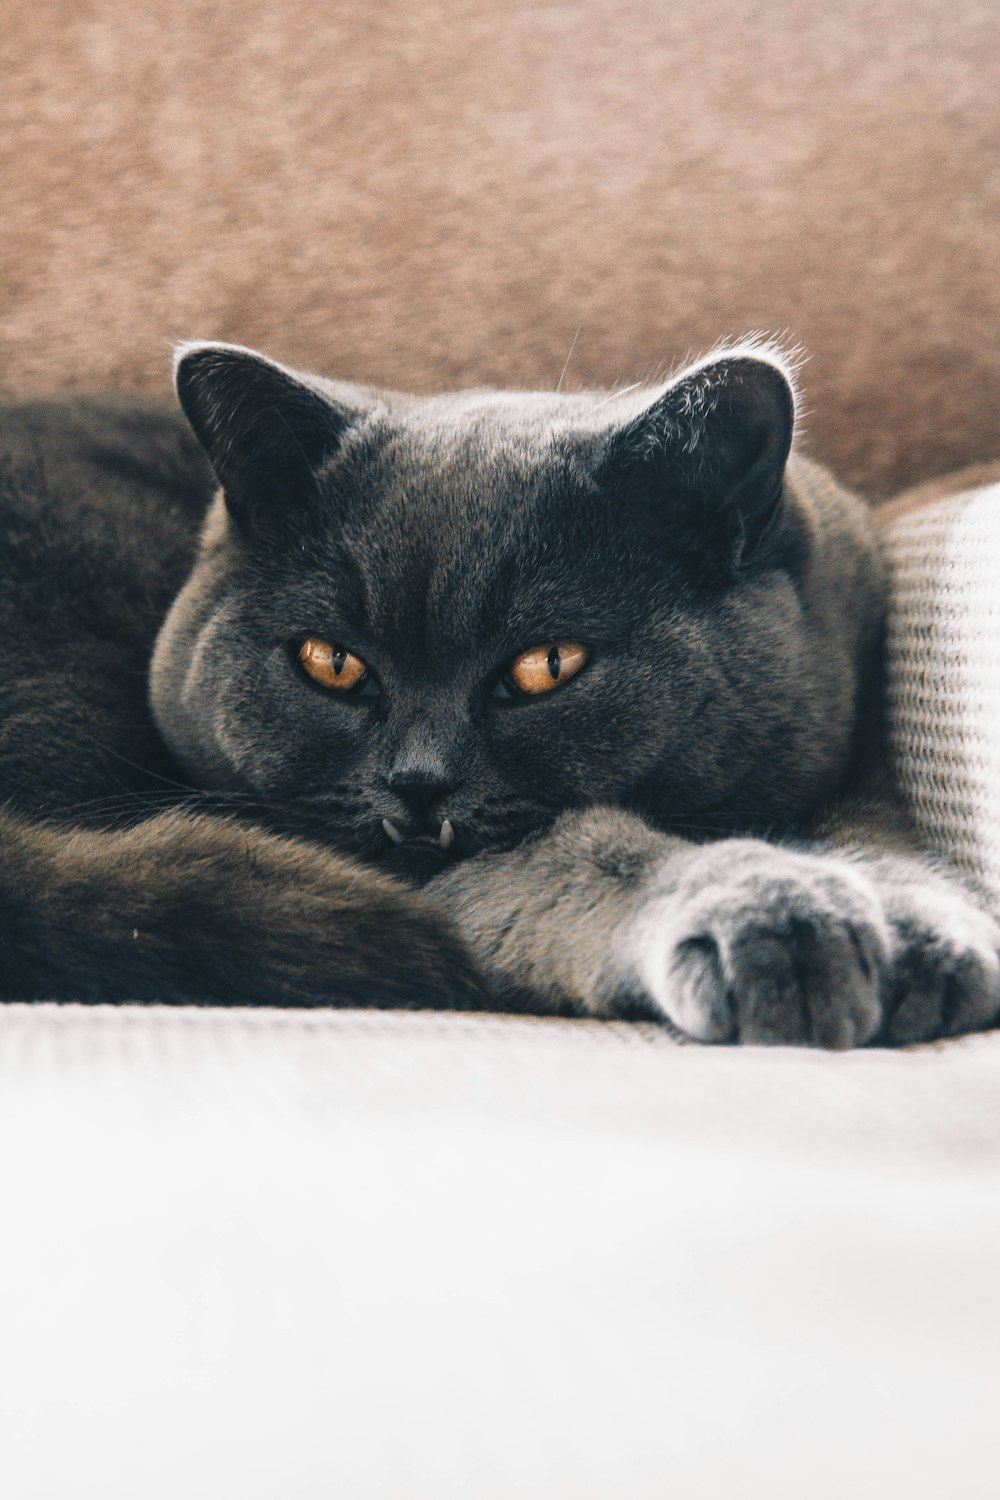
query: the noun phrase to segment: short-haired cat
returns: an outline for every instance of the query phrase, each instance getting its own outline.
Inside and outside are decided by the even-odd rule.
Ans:
[[[471,392],[419,399],[299,374],[242,347],[183,345],[176,366],[180,414],[108,401],[37,403],[0,410],[0,624],[0,993],[5,998],[456,1006],[660,1019],[693,1039],[835,1045],[928,1038],[990,1025],[1000,1009],[1000,930],[980,895],[920,848],[880,764],[879,681],[885,578],[868,510],[792,447],[795,401],[790,362],[771,344],[725,346],[654,389],[592,394]]]

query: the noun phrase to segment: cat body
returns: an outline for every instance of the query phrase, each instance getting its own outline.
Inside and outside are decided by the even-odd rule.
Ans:
[[[178,358],[179,413],[101,403],[37,404],[0,414],[4,575],[0,656],[0,993],[9,998],[491,1006],[563,1013],[653,1015],[702,1040],[803,1041],[842,1046],[879,1038],[904,1040],[989,1024],[1000,1004],[997,927],[971,891],[924,859],[880,771],[877,683],[885,578],[866,508],[790,447],[795,403],[788,362],[768,345],[735,346],[686,369],[660,390],[578,395],[475,392],[420,400],[300,375],[232,345],[191,345]]]

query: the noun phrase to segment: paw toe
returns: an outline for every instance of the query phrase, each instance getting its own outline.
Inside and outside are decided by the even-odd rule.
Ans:
[[[864,928],[821,922],[796,923],[791,932],[759,937],[741,958],[739,1015],[741,1040],[752,1043],[779,1044],[810,1044],[829,1049],[845,1049],[859,1045],[873,1036],[881,1018],[877,976],[878,938]]]
[[[732,996],[727,986],[717,942],[708,934],[700,934],[683,940],[674,948],[667,982],[674,995],[673,1019],[686,1034],[699,1041],[722,1043],[738,1040],[738,1028]]]
[[[1000,958],[990,942],[961,947],[933,930],[908,924],[902,934],[901,952],[893,968],[885,1032],[887,1040],[899,1045],[979,1030],[995,1021],[1000,1007]]]

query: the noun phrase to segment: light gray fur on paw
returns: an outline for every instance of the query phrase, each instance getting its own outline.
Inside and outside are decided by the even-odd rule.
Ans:
[[[960,884],[901,860],[864,861],[833,853],[800,852],[749,840],[730,840],[693,852],[678,880],[675,870],[660,892],[654,889],[630,935],[631,961],[647,997],[683,1032],[701,1041],[812,1045],[844,1049],[871,1041],[908,1042],[975,1029],[993,1021],[1000,1005],[1000,928],[972,902]]]
[[[893,944],[884,992],[884,1017],[881,1040],[898,1044],[975,1031],[995,1022],[1000,1008],[1000,927],[993,918],[973,904],[961,884],[928,871],[924,879],[914,878],[913,866],[887,859],[874,862],[873,873],[891,925]]]
[[[862,1045],[877,1034],[882,1020],[881,985],[893,938],[876,890],[860,869],[845,861],[747,840],[727,840],[692,853],[680,878],[649,902],[632,934],[636,945],[631,957],[647,993],[676,1026],[699,1041],[813,1044],[834,1049]]]

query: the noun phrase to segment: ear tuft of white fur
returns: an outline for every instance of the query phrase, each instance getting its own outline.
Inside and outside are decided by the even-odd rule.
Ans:
[[[799,372],[809,357],[802,345],[790,342],[786,334],[768,334],[764,332],[752,332],[738,337],[722,339],[705,355],[693,360],[685,360],[684,364],[671,371],[665,383],[666,389],[680,384],[694,375],[708,370],[715,364],[734,359],[747,359],[770,365],[782,375],[791,393],[796,424],[802,415],[802,409],[798,378]]]
[[[802,409],[796,373],[806,359],[802,349],[775,336],[753,333],[738,338],[722,340],[705,355],[677,366],[657,388],[639,390],[630,398],[629,418],[639,420],[632,438],[636,451],[649,457],[669,444],[688,454],[693,454],[703,442],[711,414],[715,408],[723,387],[723,380],[714,376],[714,369],[734,361],[747,361],[767,366],[778,374],[787,390],[791,404],[793,433],[797,428]],[[641,416],[656,413],[657,420],[643,421]]]
[[[236,355],[252,360],[259,365],[274,366],[289,374],[293,373],[250,347],[224,341],[208,340],[183,340],[174,344],[172,369],[175,388],[181,363],[191,354],[218,354],[223,356]]]
[[[733,360],[744,360],[764,365],[777,372],[787,390],[791,404],[793,433],[801,436],[803,412],[797,374],[808,357],[801,346],[790,341],[788,336],[756,332],[721,340],[702,357],[684,357],[656,380],[643,380],[599,397],[592,409],[602,424],[620,431],[632,427],[631,440],[635,452],[651,455],[667,444],[678,445],[684,452],[693,452],[703,440],[706,421],[721,394],[723,381],[712,377],[714,368]],[[659,420],[643,421],[656,412]]]

